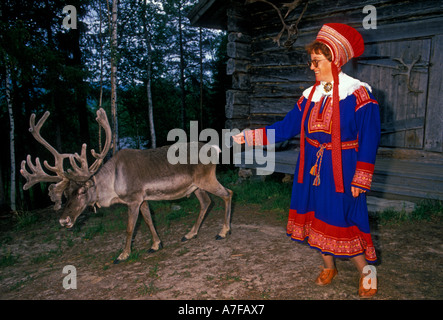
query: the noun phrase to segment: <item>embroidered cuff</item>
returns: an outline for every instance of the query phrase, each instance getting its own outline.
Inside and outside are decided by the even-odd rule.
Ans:
[[[265,128],[259,128],[261,129],[249,130],[244,132],[245,139],[246,143],[250,146],[260,146],[267,145],[268,143],[266,135],[266,131]]]
[[[357,164],[355,173],[351,184],[354,186],[367,190],[370,190],[373,175],[374,171],[374,164],[363,162],[358,161]]]

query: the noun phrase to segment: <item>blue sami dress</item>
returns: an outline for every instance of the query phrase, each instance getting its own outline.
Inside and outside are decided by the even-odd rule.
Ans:
[[[331,152],[332,94],[325,93],[322,85],[317,86],[310,105],[306,107],[307,99],[312,87],[307,89],[291,111],[287,114],[283,120],[261,129],[251,130],[245,137],[248,144],[266,144],[271,130],[275,130],[275,142],[281,142],[300,134],[302,117],[305,107],[309,108],[304,124],[306,141],[305,146],[305,161],[302,184],[297,182],[300,160],[300,155],[296,165],[287,230],[288,236],[297,241],[307,241],[309,245],[325,254],[348,258],[363,254],[368,262],[375,262],[377,258],[370,233],[365,192],[355,198],[351,195],[351,185],[365,190],[370,189],[380,134],[380,120],[378,103],[374,98],[368,85],[340,72],[339,78],[341,135],[344,193],[336,192],[333,174]]]

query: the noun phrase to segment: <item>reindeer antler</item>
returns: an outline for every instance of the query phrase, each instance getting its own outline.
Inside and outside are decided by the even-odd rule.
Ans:
[[[284,17],[283,16],[281,10],[273,3],[266,0],[246,0],[246,4],[249,4],[257,2],[261,2],[266,3],[271,6],[276,10],[282,24],[282,29],[277,36],[273,37],[273,42],[277,43],[278,46],[280,46],[280,40],[286,30],[287,32],[287,38],[283,45],[287,48],[290,48],[295,41],[297,40],[299,31],[298,30],[298,25],[307,8],[309,1],[307,1],[303,10],[295,23],[288,25],[285,20],[291,11],[298,7],[302,0],[295,0],[290,3],[285,3],[282,5],[288,9]]]
[[[401,70],[403,66],[403,69],[406,71],[393,74],[391,75],[393,76],[402,75],[406,75],[407,77],[407,84],[409,92],[418,94],[419,93],[423,93],[423,91],[417,90],[413,88],[412,87],[410,81],[411,83],[411,73],[413,68],[416,67],[427,67],[427,65],[417,65],[417,63],[421,60],[421,56],[419,55],[417,59],[413,60],[410,64],[405,63],[403,59],[403,58],[404,53],[401,58],[393,58],[392,60],[398,61],[402,66],[399,66],[398,69]]]
[[[112,145],[112,132],[108,120],[107,116],[105,111],[102,108],[97,111],[97,115],[96,120],[99,124],[105,131],[106,138],[105,145],[101,153],[100,154],[96,153],[94,149],[91,150],[91,153],[96,160],[92,165],[88,167],[88,163],[86,153],[86,149],[87,145],[85,144],[82,145],[82,150],[80,155],[77,153],[69,155],[69,158],[72,169],[67,169],[67,176],[72,180],[79,181],[83,182],[88,180],[98,170],[102,163],[106,155],[110,149]],[[79,161],[80,166],[76,165]]]
[[[62,195],[70,180],[81,182],[87,181],[98,169],[102,163],[112,144],[112,132],[105,112],[101,107],[97,112],[97,116],[96,120],[100,126],[104,128],[106,135],[106,141],[102,152],[98,155],[92,148],[91,153],[96,160],[92,165],[88,167],[86,152],[86,144],[82,145],[81,155],[76,154],[61,154],[41,136],[40,130],[51,113],[47,110],[35,126],[35,113],[30,116],[30,131],[34,138],[48,150],[54,157],[55,161],[54,166],[49,165],[46,159],[43,163],[45,168],[57,175],[50,175],[45,172],[42,167],[38,156],[35,161],[35,166],[32,162],[30,154],[27,156],[27,160],[22,160],[20,172],[27,181],[23,187],[24,191],[28,189],[38,182],[56,182],[49,187],[49,194],[52,201],[55,202],[55,211],[61,207],[61,201]],[[69,169],[65,172],[63,166],[64,158],[68,158],[73,169]],[[26,163],[31,171],[30,173],[26,168]],[[80,166],[76,163],[79,162]]]
[[[46,160],[44,162],[44,166],[50,171],[56,173],[56,176],[48,175],[43,169],[37,156],[36,163],[35,167],[32,163],[30,154],[27,157],[27,161],[22,160],[20,173],[26,178],[27,182],[23,187],[24,191],[28,189],[38,182],[59,182],[65,178],[63,167],[63,160],[70,156],[67,154],[60,154],[41,136],[40,131],[41,128],[51,113],[47,110],[35,126],[35,121],[36,115],[32,114],[30,118],[30,126],[29,130],[35,139],[54,155],[55,162],[54,166],[50,166]],[[30,174],[26,169],[26,162],[32,171]]]

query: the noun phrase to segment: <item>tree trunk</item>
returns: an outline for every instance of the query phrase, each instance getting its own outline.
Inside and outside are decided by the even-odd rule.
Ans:
[[[180,61],[180,78],[181,100],[181,126],[184,131],[186,129],[185,122],[186,115],[185,111],[186,105],[185,82],[184,70],[185,66],[184,57],[183,39],[182,12],[182,3],[180,0],[179,5],[178,15],[179,21],[179,39]]]
[[[111,25],[111,111],[113,122],[113,155],[117,152],[119,148],[118,126],[117,107],[117,6],[118,0],[113,0],[112,8]]]
[[[200,118],[200,128],[203,129],[203,48],[202,41],[203,43],[202,31],[202,27],[199,27],[199,48],[200,62],[199,60],[200,66]]]
[[[87,98],[87,85],[85,82],[82,74],[78,73],[76,76],[75,91],[75,102],[79,120],[80,132],[80,136],[82,143],[86,143],[87,145],[91,145],[88,117]],[[72,49],[73,65],[80,70],[82,69],[82,63],[81,38],[80,29],[73,29],[69,32],[73,34],[73,45]]]
[[[151,85],[152,73],[152,36],[148,30],[146,18],[146,11],[147,13],[146,2],[144,5],[144,11],[142,17],[143,21],[143,28],[145,36],[147,43],[147,51],[148,55],[147,62],[147,87],[148,109],[148,114],[150,130],[151,140],[151,147],[156,149],[156,138],[154,122],[153,111],[153,105]]]
[[[151,87],[152,69],[151,70],[152,64],[152,55],[151,42],[149,39],[148,46],[148,65],[147,74],[148,78],[147,85],[148,109],[149,122],[150,128],[151,140],[151,144],[152,148],[156,148],[156,136],[154,124],[153,110],[153,106],[152,93]]]
[[[102,12],[101,3],[102,2],[98,1],[99,19],[99,34],[100,54],[100,83],[99,104],[99,108],[103,107],[102,106],[103,90],[103,48],[102,27]],[[100,153],[101,151],[101,140],[100,142]]]
[[[6,202],[6,198],[4,188],[3,179],[3,175],[1,165],[0,167],[0,210],[2,211],[7,207]]]
[[[12,100],[11,91],[12,91],[11,82],[11,69],[8,62],[6,64],[6,97],[10,122],[10,150],[11,172],[10,199],[10,206],[12,211],[16,211],[16,173],[15,152],[15,137],[14,120]]]

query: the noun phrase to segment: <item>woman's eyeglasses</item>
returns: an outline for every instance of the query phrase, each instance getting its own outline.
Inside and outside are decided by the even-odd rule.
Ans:
[[[318,63],[319,61],[328,60],[326,59],[323,59],[319,60],[308,60],[307,63],[308,67],[311,67],[311,63],[312,65],[313,63],[314,67],[318,67]]]

